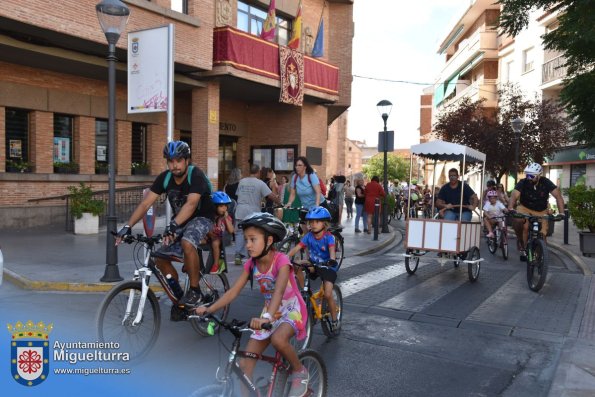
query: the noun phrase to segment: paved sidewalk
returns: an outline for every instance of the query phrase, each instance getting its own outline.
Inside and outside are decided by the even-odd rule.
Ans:
[[[106,254],[106,231],[104,227],[98,235],[82,236],[66,232],[60,227],[46,227],[22,230],[0,230],[0,243],[4,256],[4,282],[11,282],[23,288],[48,291],[108,291],[114,284],[99,282],[105,272]],[[367,254],[383,248],[401,236],[399,232],[395,232],[392,227],[390,233],[380,234],[378,241],[373,241],[372,235],[354,232],[353,219],[343,219],[343,234],[345,240],[345,256],[350,257]],[[118,247],[118,265],[120,276],[125,279],[131,279],[134,269],[133,246],[124,244]],[[233,265],[234,245],[227,247],[226,251],[229,267],[229,277],[232,282],[241,273],[241,267]],[[164,219],[157,221],[156,231],[164,230]],[[142,222],[134,228],[133,233],[142,233]]]

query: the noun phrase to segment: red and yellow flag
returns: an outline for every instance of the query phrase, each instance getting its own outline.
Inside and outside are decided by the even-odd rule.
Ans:
[[[275,0],[271,0],[270,3],[267,16],[264,22],[260,37],[265,40],[274,42],[275,40],[276,17],[275,8],[276,10],[275,4]]]
[[[299,48],[301,35],[302,31],[302,4],[301,0],[300,0],[296,17],[293,26],[292,36],[287,46],[295,50]]]

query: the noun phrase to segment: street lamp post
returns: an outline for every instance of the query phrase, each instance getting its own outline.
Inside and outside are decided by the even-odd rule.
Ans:
[[[117,250],[112,232],[116,233],[117,219],[115,211],[115,169],[116,165],[115,128],[116,100],[115,96],[116,78],[116,44],[125,28],[130,12],[127,6],[119,0],[104,0],[95,6],[99,22],[108,42],[108,144],[108,205],[106,251],[106,266],[104,275],[100,280],[104,282],[115,282],[123,280],[119,273],[118,265]]]
[[[518,168],[519,160],[519,153],[520,135],[525,125],[524,120],[518,117],[511,121],[511,126],[515,134],[515,157],[513,173],[514,182],[516,187],[517,178],[519,167]]]
[[[377,105],[377,109],[381,115],[384,125],[383,132],[384,136],[383,155],[384,153],[383,172],[383,187],[386,195],[388,195],[387,158],[388,143],[387,122],[389,116],[392,109],[392,103],[387,100],[381,100]],[[388,233],[387,210],[387,199],[385,195],[384,204],[382,207],[382,233]]]

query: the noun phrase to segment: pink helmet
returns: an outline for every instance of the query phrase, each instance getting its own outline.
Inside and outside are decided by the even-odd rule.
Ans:
[[[487,196],[488,198],[493,197],[498,197],[498,192],[494,190],[490,190],[487,192]]]

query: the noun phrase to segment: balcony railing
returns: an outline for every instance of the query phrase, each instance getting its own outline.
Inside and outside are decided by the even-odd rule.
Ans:
[[[231,27],[227,26],[214,29],[214,47],[213,66],[229,66],[236,69],[274,79],[280,80],[279,45],[263,40],[258,37]],[[304,56],[304,87],[327,94],[334,95],[339,95],[339,68],[333,65],[315,58]]]
[[[544,84],[555,80],[564,78],[567,74],[567,69],[565,65],[566,60],[562,55],[547,62],[542,65],[542,84]]]

